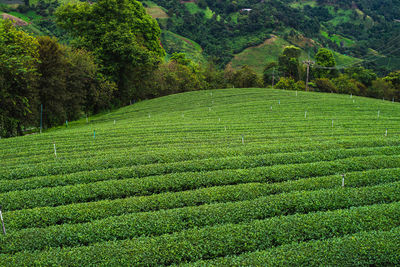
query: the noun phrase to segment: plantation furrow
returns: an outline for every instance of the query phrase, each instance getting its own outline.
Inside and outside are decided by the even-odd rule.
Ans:
[[[98,201],[105,198],[110,199],[122,198],[132,196],[148,195],[158,193],[170,191],[180,191],[211,186],[255,182],[275,182],[309,177],[313,177],[353,171],[358,171],[379,168],[394,168],[400,166],[400,156],[366,156],[323,162],[310,163],[287,165],[279,165],[248,170],[222,170],[213,172],[195,173],[179,173],[161,176],[153,176],[140,179],[135,178],[131,179],[101,181],[88,184],[81,184],[48,188],[44,188],[22,191],[16,191],[0,194],[0,202],[5,210],[14,210],[46,206],[52,206],[63,205],[78,202]],[[252,171],[252,175],[248,174]]]
[[[130,139],[126,141],[117,139],[118,144],[111,143],[101,139],[94,141],[92,137],[86,142],[80,142],[74,141],[72,146],[69,141],[61,142],[56,141],[57,147],[61,154],[66,154],[66,152],[79,154],[80,152],[89,150],[94,153],[109,149],[113,150],[118,148],[123,149],[129,147],[137,151],[148,149],[147,145],[142,147],[137,141]],[[246,133],[246,141],[254,142],[259,139],[264,142],[266,141],[272,145],[277,145],[278,141],[293,138],[284,134],[271,135],[268,129],[262,133],[262,137],[256,137],[253,133],[239,132],[236,134],[228,133],[224,132],[222,127],[222,131],[217,138],[209,137],[201,142],[186,138],[188,142],[194,143],[204,148],[208,147],[212,148],[216,146],[216,142],[233,142],[237,143],[237,146],[241,145],[241,135]],[[53,146],[52,142],[49,142],[42,146],[27,147],[23,146],[17,149],[13,147],[10,152],[4,151],[2,158],[10,160],[25,155],[47,155],[47,159],[54,157],[53,152]],[[298,142],[302,142],[306,141],[308,144],[307,138],[313,137],[320,141],[334,141],[333,137],[337,138],[339,136],[331,136],[334,132],[322,135],[316,134],[306,136],[303,134],[299,134]],[[152,140],[153,145],[152,149],[161,149],[165,142],[160,142]],[[353,140],[356,138],[361,139],[362,135],[365,135],[365,131],[360,132],[361,136],[348,137],[348,132],[346,132],[344,140]],[[384,135],[384,128],[382,128],[382,132],[377,136],[371,136],[371,138],[378,139]],[[391,131],[391,135],[387,138],[396,139]],[[171,141],[171,145],[175,145],[175,141]],[[8,157],[7,154],[11,154],[12,158]],[[246,145],[250,145],[251,143],[246,142]],[[183,146],[182,142],[179,146]],[[265,146],[265,144],[259,144],[260,145]],[[115,136],[111,139],[114,140]],[[253,146],[258,144],[253,144]]]
[[[93,142],[93,132],[88,132],[87,137],[83,139],[75,138],[67,136],[61,139],[58,138],[54,140],[57,144],[72,148],[78,149],[88,147],[95,147],[95,144],[105,145],[111,148],[114,147],[121,147],[121,142],[126,142],[136,146],[157,144],[161,141],[163,144],[167,144],[165,141],[172,144],[172,141],[182,137],[176,129],[174,129],[173,136],[169,137],[163,134],[155,136],[159,138],[153,138],[147,134],[147,138],[141,141],[142,138],[135,138],[138,136],[131,133],[126,135],[116,136],[104,136],[101,131],[97,134],[99,135],[95,142]],[[232,126],[226,125],[229,131],[225,132],[224,129],[224,125],[221,125],[211,133],[216,136],[239,135],[246,133],[256,133],[265,135],[265,130],[269,133],[275,133],[274,137],[283,137],[287,138],[292,137],[301,137],[307,132],[304,132],[304,127],[311,127],[308,125],[304,125],[299,127],[295,127],[295,129],[283,129],[279,126],[277,127],[273,127],[266,125],[263,127],[257,126],[255,130],[250,129],[248,125],[240,129],[231,129]],[[339,130],[335,129],[336,130],[331,129],[331,123],[330,119],[327,123],[327,129],[321,128],[311,129],[313,134],[316,131],[322,136],[325,132],[339,134],[345,136],[349,134],[348,129]],[[30,151],[20,152],[18,153],[31,153],[37,151],[45,151],[49,148],[52,148],[52,141],[46,140],[48,142],[38,143],[34,146],[30,145]],[[24,155],[22,154],[14,154],[15,150],[14,146],[10,145],[9,148],[4,149],[4,156],[8,153],[13,153],[13,156]],[[190,135],[197,134],[200,140],[207,140],[211,137],[204,138],[204,133],[198,133],[194,132]],[[371,127],[367,125],[365,129],[359,129],[360,132],[364,133],[369,132]],[[69,140],[74,140],[73,144],[68,145]],[[382,132],[388,126],[382,125]],[[184,137],[189,133],[184,133],[183,137]],[[390,129],[393,133],[395,129]],[[107,143],[102,143],[102,141],[107,141]],[[275,128],[276,128],[276,131],[271,131]],[[21,149],[26,149],[25,147],[21,147]],[[78,148],[76,144],[80,144]]]
[[[0,252],[5,253],[13,253],[26,250],[41,250],[48,247],[57,247],[74,246],[112,240],[120,240],[143,236],[155,236],[177,232],[192,228],[200,228],[213,225],[246,223],[256,220],[260,220],[277,216],[339,209],[383,203],[400,200],[400,182],[387,185],[354,189],[341,188],[332,190],[325,190],[306,192],[299,192],[283,194],[270,197],[264,197],[249,201],[208,205],[143,213],[139,213],[109,218],[88,223],[72,225],[68,224],[39,229],[37,228],[27,229],[0,237]],[[377,205],[375,209],[369,211],[379,218],[379,211],[385,211],[395,207],[399,226],[400,224],[400,202],[389,205]],[[350,212],[354,212],[360,219],[360,213],[353,208]]]
[[[147,196],[126,198],[127,199],[105,200],[95,202],[72,204],[64,206],[52,207],[46,207],[22,210],[17,211],[5,212],[4,217],[5,222],[9,231],[16,231],[24,228],[39,227],[44,227],[52,225],[67,223],[77,223],[88,222],[112,216],[117,216],[131,213],[153,211],[208,204],[250,200],[271,195],[283,193],[287,193],[304,190],[309,191],[324,189],[330,189],[341,188],[342,177],[339,175],[303,179],[279,183],[252,183],[227,186],[213,187],[175,193],[169,192]],[[350,173],[346,174],[345,186],[351,188],[366,186],[382,185],[385,189],[385,184],[400,181],[400,168],[395,169],[373,170]],[[281,199],[278,195],[270,197]],[[388,201],[394,201],[392,198]]]
[[[212,266],[274,266],[278,267],[283,266],[396,266],[400,264],[400,238],[400,226],[387,231],[365,231],[354,234],[341,237],[336,237],[323,240],[314,240],[306,242],[288,244],[265,250],[254,252],[246,253],[236,256],[228,256],[224,258],[218,258],[213,260],[192,262],[178,266],[199,266],[203,267]]]
[[[125,166],[138,165],[137,170],[133,169],[126,175],[120,177],[139,177],[189,171],[204,171],[224,169],[230,169],[273,165],[275,164],[311,162],[321,160],[331,160],[353,156],[380,155],[393,155],[400,154],[400,146],[395,147],[371,148],[360,148],[352,150],[332,151],[328,150],[324,152],[304,152],[285,155],[280,155],[277,153],[254,156],[231,158],[213,158],[190,161],[185,159],[198,158],[198,154],[194,153],[193,156],[183,154],[175,159],[173,155],[167,154],[150,155],[142,157],[132,156],[113,157],[111,156],[100,159],[94,158],[83,161],[78,159],[71,162],[57,161],[52,164],[44,163],[33,167],[29,165],[27,167],[21,166],[17,169],[12,169],[0,173],[0,181],[4,180],[20,179],[46,175],[67,174],[90,170],[104,170],[112,168],[119,168]],[[164,162],[145,165],[141,167],[140,164],[149,163],[151,162]],[[203,153],[200,157],[207,157],[214,156]],[[221,151],[216,156],[220,156],[225,152]],[[3,184],[8,184],[4,181]]]
[[[41,264],[46,265],[50,263],[57,264],[79,265],[83,266],[94,264],[112,265],[122,261],[131,265],[140,265],[175,264],[183,262],[237,254],[270,248],[289,243],[331,238],[357,233],[361,231],[371,231],[375,230],[388,231],[400,226],[400,203],[394,203],[388,205],[370,206],[345,210],[332,211],[282,217],[255,221],[243,224],[230,224],[187,230],[172,234],[155,237],[144,237],[121,241],[103,242],[89,246],[72,248],[52,249],[40,252],[21,252],[13,255],[5,254],[0,254],[0,264],[3,266],[8,263],[20,265],[40,260]],[[110,255],[119,255],[116,258]],[[375,220],[370,220],[373,215]]]
[[[0,180],[0,193],[12,191],[34,189],[44,187],[52,187],[79,184],[116,179],[139,178],[150,176],[174,173],[192,172],[222,170],[224,169],[229,170],[248,168],[253,168],[263,166],[270,166],[282,164],[290,164],[309,163],[323,161],[329,161],[354,157],[377,155],[400,155],[400,146],[398,147],[380,147],[349,149],[303,152],[297,153],[271,154],[252,156],[229,157],[211,158],[203,160],[189,161],[183,161],[171,163],[147,165],[137,165],[133,167],[125,167],[117,168],[118,166],[129,165],[123,161],[119,163],[96,160],[104,166],[110,166],[110,168],[101,170],[94,171],[74,172],[63,175],[43,176],[32,178],[13,180]],[[149,158],[145,158],[142,162],[150,162]],[[89,165],[89,168],[94,169],[95,166]],[[66,166],[61,166],[62,171]],[[56,168],[50,165],[54,170]],[[78,167],[82,167],[81,163]],[[111,165],[116,167],[111,168]]]

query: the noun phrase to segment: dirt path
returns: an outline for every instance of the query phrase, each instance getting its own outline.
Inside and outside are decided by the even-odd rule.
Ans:
[[[25,26],[29,24],[23,20],[19,18],[6,13],[2,13],[1,15],[3,19],[8,19],[14,22],[13,23],[13,24],[19,26]]]

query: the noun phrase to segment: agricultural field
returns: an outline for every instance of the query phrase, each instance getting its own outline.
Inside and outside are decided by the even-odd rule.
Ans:
[[[189,92],[136,103],[112,112],[90,117],[38,134],[0,140],[0,202],[7,234],[0,237],[0,266],[69,266],[118,265],[255,266],[320,265],[350,266],[355,265],[400,265],[400,128],[400,104],[387,101],[344,95],[249,88]]]

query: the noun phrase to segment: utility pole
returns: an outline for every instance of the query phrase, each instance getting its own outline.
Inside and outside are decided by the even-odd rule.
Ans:
[[[275,72],[275,66],[273,69],[272,85],[272,88],[274,88]]]
[[[309,74],[310,66],[314,64],[315,64],[315,62],[310,60],[310,59],[303,61],[303,65],[304,63],[307,67],[307,71],[306,86],[306,91],[308,91]]]

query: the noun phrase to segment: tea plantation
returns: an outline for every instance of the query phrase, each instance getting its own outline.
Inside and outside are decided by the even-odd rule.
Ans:
[[[181,265],[206,266],[361,265],[400,265],[400,103],[343,95],[263,89],[228,89],[184,93],[136,103],[116,111],[72,122],[66,126],[27,136],[0,140],[0,197],[6,233],[0,236],[0,266],[92,266]]]

